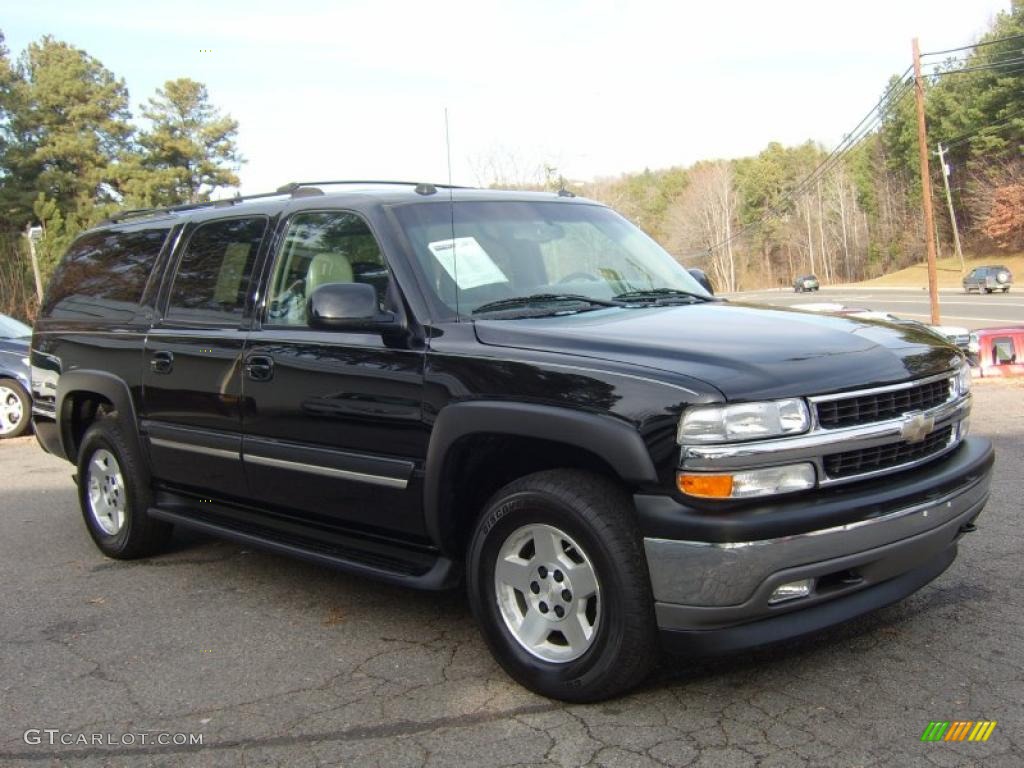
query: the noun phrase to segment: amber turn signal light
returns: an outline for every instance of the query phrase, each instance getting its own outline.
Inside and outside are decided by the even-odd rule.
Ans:
[[[710,498],[731,498],[733,490],[733,475],[686,474],[680,472],[677,476],[677,486],[680,491],[691,496]]]

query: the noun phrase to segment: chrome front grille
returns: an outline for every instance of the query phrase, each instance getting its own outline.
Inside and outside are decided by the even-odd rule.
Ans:
[[[837,479],[893,468],[921,460],[940,453],[950,444],[954,434],[954,425],[948,425],[933,432],[922,441],[917,443],[904,442],[826,455],[823,459],[823,467],[828,478]]]
[[[941,378],[936,380],[901,388],[879,390],[864,394],[825,400],[816,403],[817,422],[823,429],[833,429],[873,423],[892,419],[914,411],[927,410],[947,402],[952,396],[951,378]]]
[[[679,468],[696,472],[726,472],[807,462],[815,467],[818,487],[844,484],[906,470],[935,459],[954,449],[966,435],[966,420],[970,413],[971,396],[956,392],[956,371],[898,384],[806,398],[813,414],[811,430],[803,434],[755,441],[707,445],[683,444]]]

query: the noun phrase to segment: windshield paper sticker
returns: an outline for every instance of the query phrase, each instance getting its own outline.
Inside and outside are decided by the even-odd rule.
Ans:
[[[473,237],[469,236],[432,242],[427,245],[429,249],[449,275],[455,280],[460,290],[499,283],[507,283],[508,279],[488,254]]]

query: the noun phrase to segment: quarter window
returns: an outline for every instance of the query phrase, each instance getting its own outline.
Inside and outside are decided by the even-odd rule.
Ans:
[[[52,278],[42,309],[42,315],[63,319],[127,318],[133,315],[166,238],[168,227],[143,229],[132,231],[103,231],[84,235],[74,242]]]
[[[316,288],[329,283],[365,283],[375,287],[382,309],[385,303],[389,274],[378,244],[363,219],[353,213],[336,211],[300,213],[291,218],[275,264],[268,304],[266,325],[307,326],[307,300]]]
[[[246,295],[253,267],[266,226],[266,217],[252,217],[212,222],[201,225],[194,231],[180,260],[171,290],[168,312],[168,319],[205,323],[230,324],[239,322],[243,315]]]

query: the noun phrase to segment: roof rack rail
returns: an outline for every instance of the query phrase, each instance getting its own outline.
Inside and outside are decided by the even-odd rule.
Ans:
[[[281,194],[290,194],[301,187],[313,187],[339,185],[387,185],[392,186],[433,187],[437,189],[471,189],[471,187],[456,185],[427,182],[392,180],[331,180],[327,181],[291,182],[278,188],[277,192]]]
[[[118,223],[131,219],[164,213],[174,213],[212,207],[227,207],[243,201],[271,197],[278,197],[285,193],[277,191],[266,193],[261,193],[215,200],[158,207],[134,209],[116,212],[99,223],[99,226]]]
[[[165,213],[174,213],[212,207],[227,207],[243,201],[288,195],[295,197],[311,195],[310,188],[335,185],[378,185],[411,186],[420,194],[432,194],[438,189],[471,189],[464,186],[406,181],[384,180],[332,180],[311,182],[291,182],[280,187],[276,191],[215,200],[158,207],[133,209],[117,212],[99,222],[98,226],[120,223],[126,220]],[[299,193],[299,189],[308,191]]]

